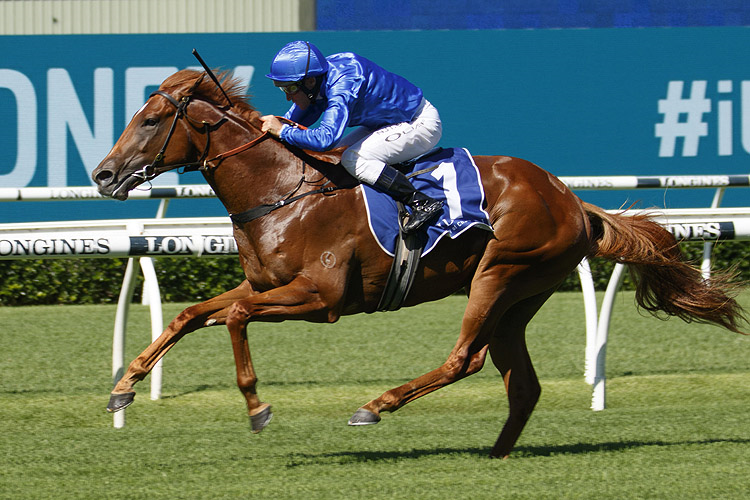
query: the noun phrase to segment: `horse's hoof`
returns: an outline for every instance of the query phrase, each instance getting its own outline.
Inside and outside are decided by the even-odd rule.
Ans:
[[[129,392],[127,393],[122,393],[118,394],[112,393],[109,402],[107,406],[107,412],[113,413],[124,409],[134,402],[135,392]]]
[[[377,424],[381,419],[378,415],[364,408],[359,408],[349,420],[348,423],[349,426],[355,426],[370,425]]]
[[[266,405],[260,412],[254,415],[250,415],[250,417],[252,432],[257,434],[263,430],[269,423],[272,419],[273,415],[271,411],[271,405]]]

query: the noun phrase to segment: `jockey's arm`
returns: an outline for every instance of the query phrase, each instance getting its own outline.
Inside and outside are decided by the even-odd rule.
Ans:
[[[318,126],[307,130],[284,124],[279,128],[279,136],[283,141],[301,148],[316,151],[326,151],[335,146],[343,136],[349,121],[349,110],[343,98],[334,97],[330,99],[326,108],[322,115]]]

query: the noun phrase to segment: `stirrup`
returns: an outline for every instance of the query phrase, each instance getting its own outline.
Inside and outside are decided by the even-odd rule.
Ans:
[[[412,212],[405,223],[402,224],[402,229],[405,234],[410,234],[416,232],[441,213],[444,202],[440,200],[428,199],[412,207]]]

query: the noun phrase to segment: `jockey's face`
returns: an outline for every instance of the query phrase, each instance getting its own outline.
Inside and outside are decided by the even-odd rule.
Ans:
[[[292,101],[296,106],[302,110],[307,109],[311,103],[310,99],[309,99],[304,91],[298,90],[299,91],[289,94],[290,93],[285,93],[287,101]],[[314,77],[308,77],[302,83],[308,88],[312,88],[316,82]]]
[[[307,109],[311,102],[310,101],[303,91],[300,90],[292,94],[286,94],[287,101],[292,101],[296,106],[302,110]]]

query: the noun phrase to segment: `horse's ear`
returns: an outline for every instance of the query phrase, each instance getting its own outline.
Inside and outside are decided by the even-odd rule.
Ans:
[[[202,82],[206,74],[202,73],[196,80],[190,88],[189,90],[189,94],[193,94],[198,88]]]

